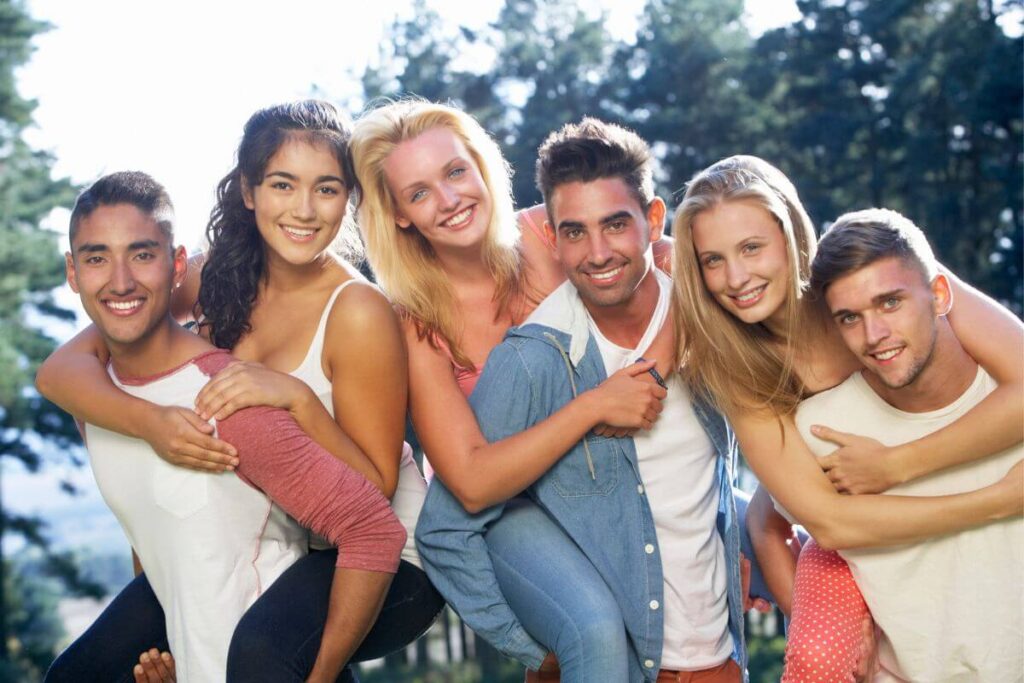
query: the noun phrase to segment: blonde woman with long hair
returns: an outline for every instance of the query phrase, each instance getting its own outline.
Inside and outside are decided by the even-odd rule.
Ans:
[[[917,441],[893,448],[819,425],[814,433],[844,447],[818,464],[794,426],[794,412],[801,399],[837,385],[861,367],[826,316],[805,295],[816,245],[814,230],[791,182],[777,169],[757,157],[735,156],[718,162],[692,178],[674,220],[675,317],[680,345],[681,372],[691,388],[719,406],[731,419],[747,461],[765,489],[801,523],[815,540],[806,545],[799,562],[827,568],[810,584],[827,582],[835,595],[835,612],[820,620],[830,631],[797,621],[793,626],[784,680],[806,680],[812,669],[817,680],[853,681],[867,611],[843,560],[821,549],[899,545],[980,525],[996,517],[1020,514],[1020,466],[999,484],[967,494],[937,498],[841,494],[878,493],[898,483],[1000,451],[1021,441],[1022,373],[1017,355],[1023,335],[1020,323],[1001,308],[953,278],[958,301],[950,319],[963,346],[999,381],[999,388],[957,422]],[[803,596],[792,594],[796,561],[778,534],[781,521],[762,489],[751,504],[751,531],[765,578],[783,609],[799,612]],[[830,639],[831,668],[810,660],[807,648]]]
[[[409,354],[411,418],[429,465],[467,510],[474,512],[516,496],[541,476],[586,433],[596,428],[604,435],[625,435],[653,425],[664,393],[647,375],[652,360],[621,371],[529,430],[488,445],[466,400],[489,353],[502,339],[508,328],[521,322],[564,278],[537,224],[543,221],[543,206],[514,214],[509,181],[510,171],[496,144],[473,118],[454,107],[415,100],[390,103],[365,114],[357,124],[352,143],[354,166],[364,192],[359,209],[359,222],[377,281],[402,313]],[[609,646],[586,635],[594,630],[580,618],[573,621],[573,608],[589,594],[608,590],[567,535],[533,504],[524,504],[507,513],[487,534],[490,552],[540,579],[542,572],[574,587],[580,599],[552,619],[565,617],[565,639],[545,645],[558,654],[567,678],[601,670],[601,658],[625,661],[625,647]],[[495,645],[535,669],[540,662],[512,646]],[[673,347],[666,329],[663,353],[650,352],[668,366]],[[542,668],[552,669],[550,655]]]

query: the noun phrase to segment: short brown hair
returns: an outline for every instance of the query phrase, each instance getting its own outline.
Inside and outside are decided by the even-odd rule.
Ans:
[[[923,232],[908,218],[893,210],[874,208],[844,214],[837,219],[820,240],[811,270],[811,288],[821,298],[830,285],[841,278],[885,258],[898,258],[919,271],[926,282],[930,282],[938,273],[938,265],[933,252]]]
[[[571,123],[550,134],[539,148],[536,166],[536,183],[550,214],[550,200],[555,187],[570,182],[590,182],[605,178],[621,178],[640,205],[646,209],[654,198],[652,155],[648,144],[634,132],[618,125],[586,116],[578,123]]]

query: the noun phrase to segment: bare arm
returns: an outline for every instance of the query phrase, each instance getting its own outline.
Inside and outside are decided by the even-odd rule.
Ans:
[[[750,502],[747,512],[746,521],[752,544],[764,579],[778,606],[786,616],[790,616],[796,567],[796,555],[790,543],[794,536],[792,525],[775,510],[772,500],[765,489],[758,487]]]
[[[115,387],[105,368],[109,354],[98,331],[91,325],[55,351],[41,366],[36,376],[36,386],[41,394],[78,419],[125,435],[146,440],[158,455],[172,464],[191,468],[219,472],[232,467],[237,463],[234,447],[212,436],[212,428],[192,411],[172,406],[158,406],[130,395]]]
[[[650,426],[657,417],[665,391],[652,382],[643,380],[650,362],[617,373],[599,387],[584,393],[543,421],[524,431],[494,443],[487,442],[466,399],[456,384],[449,359],[425,340],[418,340],[413,324],[406,323],[406,338],[409,344],[410,392],[411,413],[418,437],[436,473],[468,512],[474,513],[516,495],[539,478],[591,429],[600,424],[635,427]],[[624,422],[625,415],[633,415],[631,424]]]
[[[772,416],[747,413],[732,420],[746,459],[763,486],[803,525],[823,548],[831,549],[895,545],[953,532],[1021,514],[1024,510],[1024,469],[1019,462],[1005,478],[995,484],[967,493],[933,497],[909,497],[885,495],[846,496],[838,493],[822,471],[790,418],[782,418],[781,423]]]
[[[1024,364],[1020,361],[1024,346],[1024,325],[1002,306],[947,272],[954,294],[953,306],[948,316],[952,329],[965,349],[997,381],[997,388],[956,421],[920,439],[888,449],[875,441],[828,429],[816,430],[816,435],[839,444],[841,448],[821,461],[840,490],[852,493],[877,493],[902,483],[951,467],[993,455],[1021,442],[1024,437]]]

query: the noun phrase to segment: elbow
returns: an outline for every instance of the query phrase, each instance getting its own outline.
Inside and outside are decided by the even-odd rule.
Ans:
[[[48,359],[39,368],[36,374],[35,381],[35,387],[39,394],[44,397],[51,400],[54,383],[53,373],[50,371]]]
[[[864,539],[860,538],[844,526],[831,522],[804,525],[806,529],[821,549],[828,551],[838,551],[864,546]]]
[[[480,492],[471,486],[467,486],[465,482],[458,481],[453,483],[445,482],[445,484],[452,495],[469,514],[477,514],[493,504],[479,495]]]
[[[379,475],[372,482],[390,502],[396,493],[398,482],[397,472],[395,475],[386,479]]]

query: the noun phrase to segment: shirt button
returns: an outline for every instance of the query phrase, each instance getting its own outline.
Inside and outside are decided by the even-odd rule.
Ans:
[[[642,495],[644,493],[644,489],[643,485],[638,485],[637,488],[638,493]]]
[[[660,606],[658,601],[657,600],[653,600],[650,602],[650,606],[651,610],[657,610]]]
[[[647,668],[653,668],[654,666],[654,661],[650,659],[648,659],[644,661],[644,666]]]
[[[653,545],[654,544],[647,543],[649,544],[646,544],[644,549],[647,554],[653,554],[653,553],[655,549]]]

